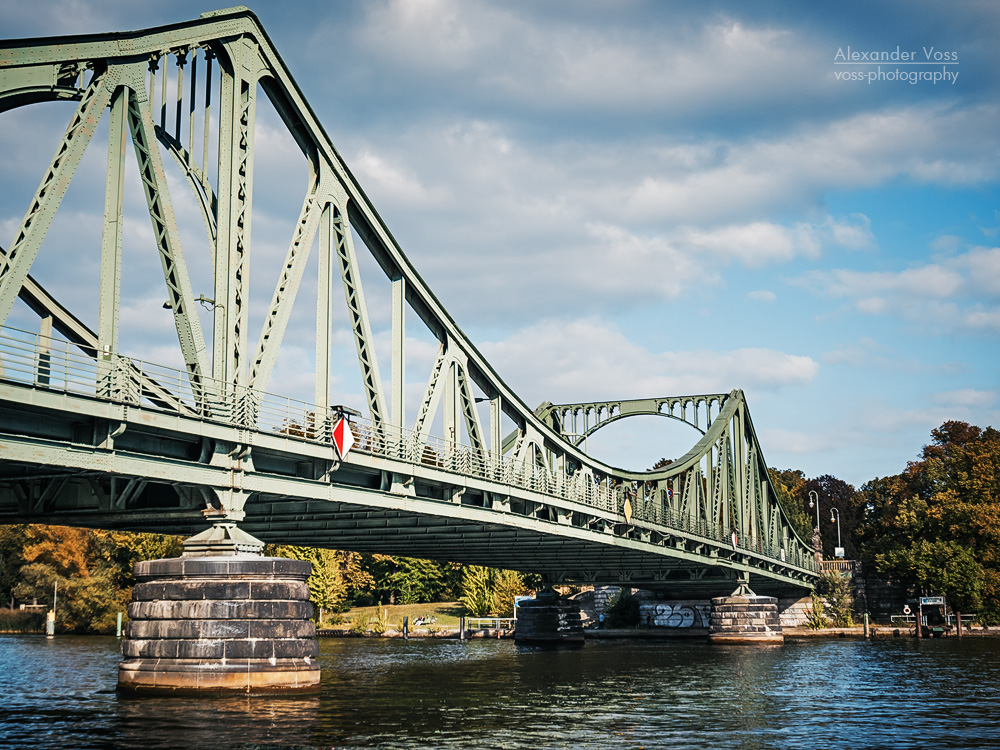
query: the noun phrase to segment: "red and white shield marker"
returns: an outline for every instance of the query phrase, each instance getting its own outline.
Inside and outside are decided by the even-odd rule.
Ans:
[[[733,530],[731,540],[734,550],[738,549],[738,541],[737,532]]]
[[[354,443],[354,437],[348,423],[344,418],[340,418],[333,428],[333,442],[341,459],[343,459]]]

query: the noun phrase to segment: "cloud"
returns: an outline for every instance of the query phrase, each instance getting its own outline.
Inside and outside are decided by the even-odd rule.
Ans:
[[[808,33],[770,22],[752,21],[723,13],[692,23],[676,11],[669,20],[646,14],[646,22],[626,11],[609,18],[603,9],[574,5],[572,14],[555,15],[535,8],[477,1],[427,0],[420,2],[391,1],[368,4],[354,42],[373,58],[379,71],[407,83],[433,80],[436,86],[450,91],[456,99],[478,99],[549,112],[591,110],[663,113],[676,118],[707,111],[738,111],[741,106],[806,94],[817,97],[815,81],[830,65]],[[833,98],[840,93],[832,87],[825,95]]]
[[[897,372],[912,375],[929,375],[954,376],[962,370],[962,365],[954,362],[936,362],[930,365],[917,358],[906,357],[892,346],[883,344],[869,337],[863,337],[854,344],[825,352],[821,358],[823,364],[836,365],[844,365],[883,372]]]
[[[936,393],[932,397],[934,402],[942,405],[955,407],[990,408],[997,400],[997,392],[992,390],[962,389],[960,390]]]
[[[615,326],[595,318],[565,321],[545,320],[515,331],[503,340],[483,343],[480,349],[506,381],[529,401],[552,400],[562,402],[591,399],[626,398],[703,393],[724,393],[736,388],[772,391],[808,383],[816,377],[820,365],[809,357],[760,348],[742,348],[729,351],[694,350],[670,352],[655,352],[631,341]]]
[[[844,268],[827,271],[813,271],[794,278],[791,282],[827,297],[850,301],[858,312],[872,316],[897,315],[909,321],[922,323],[937,331],[961,330],[1000,333],[1000,248],[973,248],[966,253],[898,271],[858,271]]]

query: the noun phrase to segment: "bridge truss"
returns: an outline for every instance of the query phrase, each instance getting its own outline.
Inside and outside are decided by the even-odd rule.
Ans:
[[[263,540],[453,560],[543,573],[552,582],[630,583],[719,592],[736,579],[773,592],[807,589],[818,577],[812,551],[792,529],[772,487],[742,392],[528,408],[471,343],[413,268],[330,141],[256,17],[244,7],[202,15],[198,20],[137,32],[0,42],[0,112],[57,100],[76,102],[76,109],[9,246],[0,259],[0,522],[40,522],[191,534],[210,521],[232,521]],[[274,108],[304,157],[308,174],[300,209],[256,344],[250,344],[250,271],[255,115],[262,98]],[[108,123],[104,217],[99,238],[79,238],[80,253],[100,250],[97,326],[89,328],[28,273],[106,112]],[[138,171],[173,323],[182,368],[147,363],[120,351],[124,176],[131,158]],[[702,436],[686,455],[654,472],[628,472],[598,461],[580,449],[587,435],[617,419],[653,413],[689,422]],[[315,251],[317,272],[314,393],[310,402],[276,396],[272,377],[309,258]],[[366,414],[331,404],[334,317],[333,287],[341,279]],[[391,288],[390,380],[383,384],[355,240],[384,273]],[[414,422],[405,422],[405,327],[414,314],[438,346]],[[208,257],[214,297],[196,296],[174,209],[178,184],[193,197],[204,224],[204,240],[194,250]],[[333,444],[332,425],[344,415],[352,422],[356,444],[345,456]],[[37,332],[8,324],[18,299],[41,320]],[[198,305],[210,309],[210,329],[203,330]],[[488,419],[481,418],[477,402],[489,402]],[[501,439],[505,419],[515,430]]]

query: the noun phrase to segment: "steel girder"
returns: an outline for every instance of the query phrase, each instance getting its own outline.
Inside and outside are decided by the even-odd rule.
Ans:
[[[775,558],[778,550],[801,558],[809,551],[790,529],[771,489],[741,391],[723,395],[566,405],[533,411],[510,389],[458,327],[409,262],[324,131],[256,17],[244,7],[206,14],[194,21],[136,32],[0,42],[0,110],[56,99],[78,100],[77,109],[7,254],[0,254],[0,326],[19,295],[64,337],[96,361],[97,398],[233,425],[235,434],[206,442],[199,463],[231,474],[229,485],[206,484],[196,493],[217,512],[237,519],[254,499],[255,452],[261,437],[261,408],[314,238],[319,235],[315,403],[309,413],[281,429],[308,440],[323,440],[329,425],[331,337],[331,277],[336,267],[342,282],[370,421],[363,436],[373,455],[418,457],[386,471],[385,488],[414,487],[426,459],[453,467],[464,461],[485,477],[488,487],[473,495],[492,510],[536,501],[515,498],[506,482],[548,495],[616,498],[613,522],[642,535],[655,533],[639,526],[700,525],[708,538],[735,529],[739,553]],[[116,351],[121,257],[121,183],[128,138],[133,144],[188,380],[172,390]],[[29,278],[29,271],[83,153],[106,109],[111,120],[101,257],[100,311],[96,334],[80,324]],[[276,109],[305,158],[310,173],[302,205],[256,348],[249,355],[248,324],[255,121],[260,91]],[[638,413],[656,413],[688,422],[704,434],[690,453],[660,473],[625,472],[588,456],[580,447],[583,437],[616,419]],[[214,299],[194,298],[157,141],[170,154],[200,206],[214,277]],[[392,378],[389,399],[381,380],[353,237],[355,232],[392,284]],[[405,319],[407,305],[441,345],[412,432],[405,429],[403,406]],[[212,342],[206,343],[193,305],[202,303],[213,309]],[[427,443],[437,410],[443,410],[444,441],[432,449]],[[475,402],[489,399],[489,430],[484,432]],[[516,432],[501,444],[499,427],[504,416],[516,424]],[[537,511],[558,520],[567,516],[555,506],[539,501]],[[465,491],[442,481],[440,492],[461,497]],[[596,421],[579,429],[576,418],[592,413]],[[331,462],[321,473],[330,481],[338,470]],[[125,498],[144,492],[133,483]],[[51,348],[39,338],[36,350]]]

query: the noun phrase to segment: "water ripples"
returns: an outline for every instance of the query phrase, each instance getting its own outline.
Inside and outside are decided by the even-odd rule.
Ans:
[[[338,747],[423,748],[737,748],[741,750],[811,748],[884,748],[889,747],[996,748],[1000,734],[1000,639],[789,642],[782,647],[720,647],[697,641],[592,641],[580,650],[521,648],[509,641],[475,641],[356,639],[321,641],[322,692],[310,697],[126,698],[114,693],[119,648],[115,639],[0,635],[0,743],[1,747],[114,748],[327,748]]]

